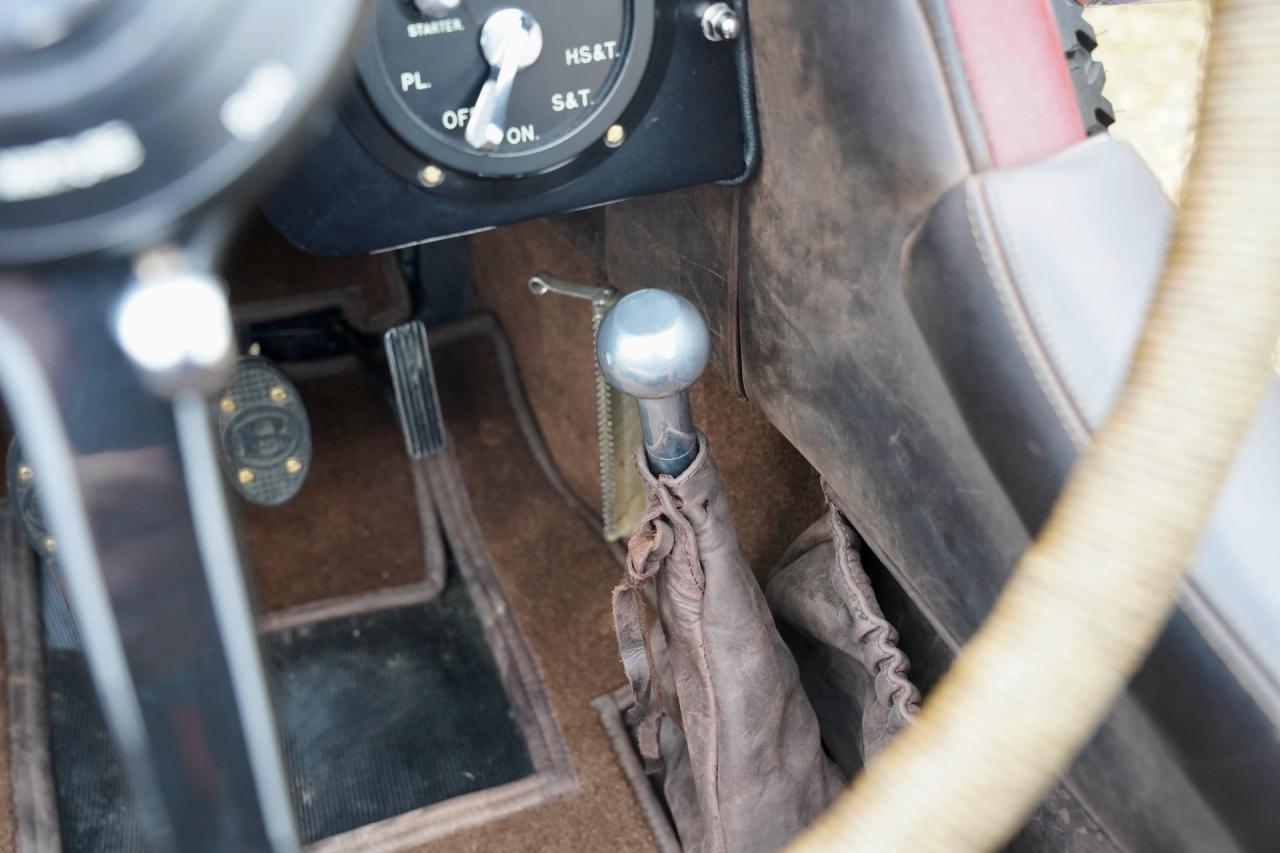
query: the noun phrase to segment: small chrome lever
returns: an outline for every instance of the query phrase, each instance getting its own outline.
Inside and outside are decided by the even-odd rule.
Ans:
[[[587,285],[563,280],[544,272],[531,277],[529,287],[533,294],[540,296],[552,293],[590,301],[593,306],[607,308],[616,299],[616,291],[613,287]]]
[[[482,52],[490,67],[490,75],[484,84],[473,108],[464,134],[467,142],[471,147],[484,152],[496,151],[505,139],[508,107],[517,74],[534,63],[540,56],[543,44],[541,28],[533,17],[518,9],[506,8],[493,13],[484,24],[480,39]]]

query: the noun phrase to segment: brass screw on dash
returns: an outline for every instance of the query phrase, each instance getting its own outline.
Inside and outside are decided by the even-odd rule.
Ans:
[[[440,167],[433,165],[427,165],[421,171],[419,176],[421,181],[426,187],[433,188],[442,184],[445,178],[445,173]]]
[[[281,385],[275,385],[270,390],[270,397],[272,401],[278,404],[282,404],[288,400],[288,391]]]

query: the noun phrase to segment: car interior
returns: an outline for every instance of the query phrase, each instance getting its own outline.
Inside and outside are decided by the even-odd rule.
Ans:
[[[1265,0],[809,0],[324,0],[0,0],[0,437],[6,449],[0,564],[0,851],[768,851],[772,850],[1267,851],[1280,832],[1280,160],[1280,6]]]

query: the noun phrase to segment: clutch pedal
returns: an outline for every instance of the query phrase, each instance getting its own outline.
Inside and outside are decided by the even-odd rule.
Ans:
[[[412,458],[421,458],[439,453],[446,446],[446,436],[426,328],[419,320],[389,329],[384,336],[384,345],[393,382],[398,415],[408,451]]]
[[[239,360],[232,382],[214,404],[221,447],[221,464],[226,475],[237,492],[252,503],[265,506],[280,505],[296,495],[304,483],[312,462],[312,439],[309,418],[297,389],[282,371],[264,357],[245,356]]]

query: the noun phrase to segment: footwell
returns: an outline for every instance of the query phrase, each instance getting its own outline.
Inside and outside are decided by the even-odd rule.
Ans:
[[[309,843],[428,806],[531,776],[535,769],[474,605],[455,571],[443,595],[429,603],[346,616],[275,631],[263,637],[263,649],[275,689],[277,715],[301,836]],[[69,646],[65,608],[51,584],[45,584],[46,662],[51,753],[57,795],[59,825],[64,851],[131,851],[142,846],[127,805],[127,792],[81,652]]]

